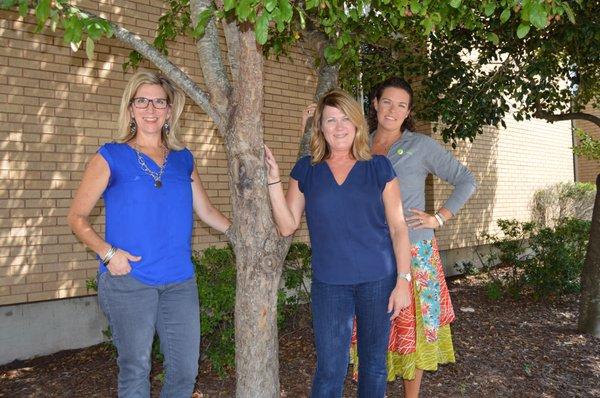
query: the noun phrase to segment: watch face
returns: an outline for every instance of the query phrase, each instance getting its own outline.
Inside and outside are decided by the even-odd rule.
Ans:
[[[398,274],[398,277],[407,280],[409,282],[411,282],[412,278],[410,271],[409,273],[403,274],[402,273]]]

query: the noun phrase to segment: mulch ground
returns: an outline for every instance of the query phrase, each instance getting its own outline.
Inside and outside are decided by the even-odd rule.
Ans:
[[[487,298],[481,281],[475,276],[448,281],[458,319],[452,324],[457,363],[442,366],[437,372],[427,373],[424,378],[421,397],[600,397],[600,339],[582,335],[576,331],[578,298],[575,294],[551,302],[537,302],[529,299],[492,301]],[[112,348],[106,345],[97,345],[86,349],[65,351],[48,356],[13,363],[0,367],[0,397],[116,397],[116,359]],[[306,315],[280,332],[281,397],[308,397],[315,360],[309,316]],[[235,389],[234,374],[220,378],[203,362],[194,397],[233,397]],[[160,363],[153,366],[153,396],[158,397],[160,386]],[[396,381],[388,384],[388,397],[402,397],[402,382]],[[346,381],[344,397],[356,397],[356,387],[349,377]]]

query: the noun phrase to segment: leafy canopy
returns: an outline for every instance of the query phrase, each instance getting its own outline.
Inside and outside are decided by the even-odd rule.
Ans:
[[[512,111],[517,119],[528,118],[536,114],[580,110],[588,103],[599,104],[600,9],[597,2],[576,0],[456,0],[444,1],[422,0],[309,0],[301,1],[279,0],[225,0],[219,2],[180,0],[167,0],[165,14],[160,18],[153,46],[167,56],[169,43],[180,35],[187,35],[197,39],[203,36],[209,21],[235,21],[241,29],[253,29],[257,41],[266,53],[283,54],[290,45],[315,32],[327,39],[324,54],[326,62],[339,64],[344,87],[357,92],[369,89],[388,75],[396,74],[421,82],[416,112],[421,119],[441,122],[444,140],[472,139],[487,125],[498,125],[507,112]],[[1,8],[17,8],[22,16],[34,12],[40,31],[48,22],[51,29],[62,28],[65,40],[75,52],[85,39],[87,56],[93,58],[94,42],[103,37],[110,37],[117,25],[70,5],[66,0],[0,0]],[[136,67],[143,57],[134,50],[125,66]],[[192,17],[191,9],[200,11]]]

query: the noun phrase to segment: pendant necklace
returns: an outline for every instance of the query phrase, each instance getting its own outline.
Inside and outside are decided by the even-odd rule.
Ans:
[[[151,170],[150,169],[145,162],[139,149],[136,143],[134,143],[133,147],[137,155],[137,159],[142,171],[149,175],[154,181],[154,185],[157,189],[162,187],[162,181],[161,181],[163,173],[167,163],[167,159],[169,151],[162,145],[163,153],[163,160],[162,164],[159,168],[158,173]]]

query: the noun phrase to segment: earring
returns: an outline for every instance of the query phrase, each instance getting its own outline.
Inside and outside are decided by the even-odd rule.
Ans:
[[[165,122],[162,128],[162,132],[167,136],[169,135],[170,131],[170,126],[168,122]]]
[[[131,135],[135,135],[137,131],[137,125],[135,121],[136,120],[132,118],[129,125],[130,133]]]

